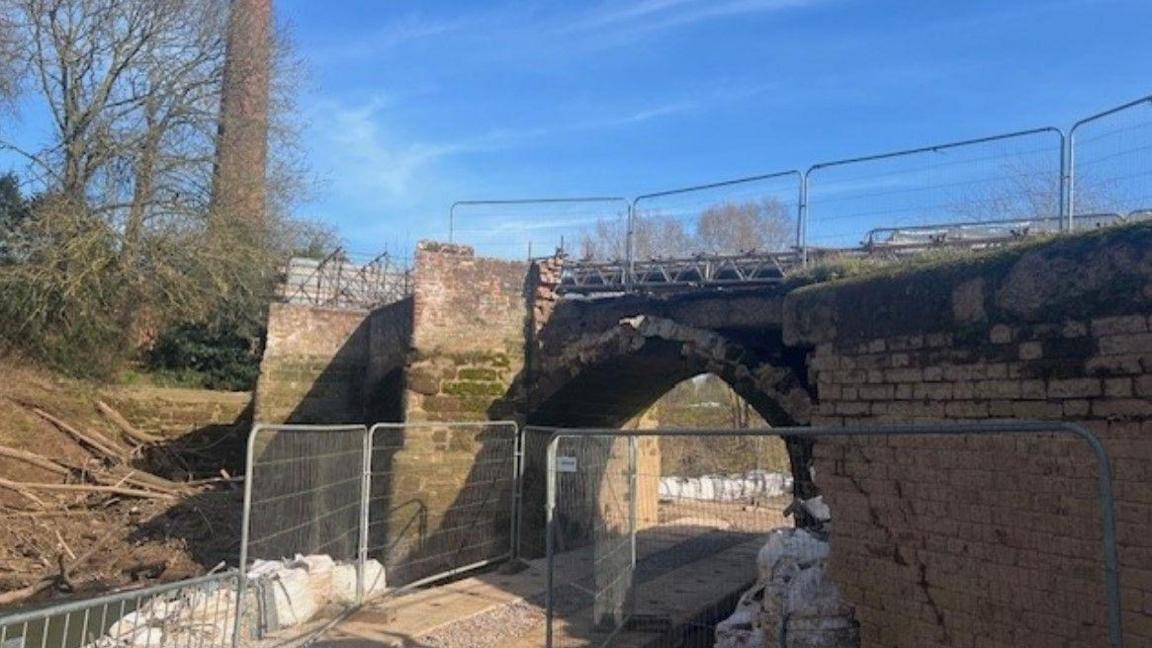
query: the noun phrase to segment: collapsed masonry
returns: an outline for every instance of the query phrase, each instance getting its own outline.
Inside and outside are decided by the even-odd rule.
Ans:
[[[757,558],[759,579],[756,584],[742,595],[733,614],[716,627],[716,648],[856,648],[860,647],[859,626],[854,617],[854,609],[844,601],[840,590],[826,572],[826,563],[830,547],[819,531],[811,532],[803,529],[781,528],[773,530]],[[827,524],[827,509],[819,502],[812,502],[807,506]]]

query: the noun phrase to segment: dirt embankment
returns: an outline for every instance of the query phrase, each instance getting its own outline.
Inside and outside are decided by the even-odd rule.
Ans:
[[[49,372],[18,366],[10,361],[0,363],[0,604],[6,607],[136,583],[174,580],[206,572],[221,562],[236,563],[242,486],[234,477],[242,472],[244,435],[250,414],[248,395],[147,387],[109,387],[63,378]]]

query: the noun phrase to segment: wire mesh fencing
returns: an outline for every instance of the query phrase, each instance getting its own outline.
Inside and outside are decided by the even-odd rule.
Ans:
[[[371,455],[366,556],[383,564],[390,588],[411,587],[509,558],[513,555],[519,482],[519,431],[513,422],[480,422],[472,423],[430,423],[376,424],[371,430]]]
[[[554,439],[548,451],[548,566],[550,578],[547,633],[549,646],[628,645],[643,638],[645,645],[714,646],[714,624],[732,611],[736,598],[754,583],[756,556],[770,530],[782,526],[790,481],[786,475],[753,468],[756,459],[723,449],[755,450],[752,434],[737,438],[701,434],[694,438],[665,436],[659,430],[623,435],[616,431],[600,433],[528,428],[525,436]],[[682,441],[699,441],[716,451],[691,462],[662,460]]]
[[[241,560],[241,594],[246,632],[237,629],[237,642],[258,638],[289,638],[315,631],[360,604],[366,591],[382,588],[383,574],[379,568],[366,575],[363,538],[367,528],[365,503],[369,436],[365,425],[256,425],[249,436]]]
[[[796,246],[801,175],[799,171],[786,171],[638,196],[633,203],[633,256],[636,261],[706,255],[733,256],[791,251]]]
[[[369,258],[350,255],[339,248],[322,259],[295,257],[286,265],[278,292],[279,299],[287,303],[302,304],[343,309],[370,309],[398,301],[410,295],[412,290],[411,264],[408,260],[384,253]]]
[[[1152,97],[1146,97],[1079,121],[1071,129],[1069,135],[1071,165],[1070,170],[1069,209],[1077,229],[1092,228],[1097,221],[1130,220],[1145,220],[1152,216]]]
[[[807,173],[805,245],[817,248],[851,248],[863,245],[931,243],[931,237],[946,236],[952,226],[962,224],[972,233],[983,227],[1043,228],[1052,231],[1060,231],[1063,166],[1063,136],[1058,129],[1044,128],[910,150],[816,164]],[[905,233],[902,228],[917,228]]]
[[[1122,645],[1118,557],[1109,459],[1098,439],[1083,427],[1057,422],[970,423],[744,430],[579,430],[528,428],[525,434],[547,437],[547,645],[713,646],[718,634],[742,633],[757,646],[858,645],[826,642],[834,636],[849,639],[858,633],[874,642],[899,635],[900,645],[965,644],[987,635],[1003,638],[1005,645],[1022,645],[1041,636],[1052,645]],[[832,506],[832,522],[808,534],[817,540],[830,529],[833,539],[830,559],[827,548],[802,557],[774,555],[786,533],[783,509],[790,484],[757,471],[726,470],[718,460],[697,478],[669,474],[658,459],[660,441],[677,438],[749,438],[805,437],[817,441],[817,484],[824,484]],[[922,624],[924,608],[942,616],[939,624]],[[830,578],[844,578],[841,587],[829,586]],[[1052,616],[1053,605],[1066,612]]]
[[[614,262],[623,263],[627,255],[629,202],[620,197],[581,197],[508,200],[460,201],[450,208],[450,241],[471,244],[479,254],[509,259],[549,256],[559,250],[575,258],[602,263]]]
[[[0,617],[0,646],[7,648],[93,648],[116,647],[139,648],[214,647],[231,645],[237,613],[238,572],[230,571],[187,580],[62,604]]]
[[[670,190],[636,197],[460,201],[449,212],[449,239],[473,244],[479,253],[504,258],[545,257],[557,248],[566,255],[559,292],[579,294],[649,290],[678,286],[758,284],[778,281],[796,269],[831,258],[877,254],[890,260],[941,248],[987,249],[1038,235],[1111,226],[1152,219],[1152,97],[1145,97],[1076,122],[1069,131],[1048,127],[815,164],[804,172],[786,171]]]

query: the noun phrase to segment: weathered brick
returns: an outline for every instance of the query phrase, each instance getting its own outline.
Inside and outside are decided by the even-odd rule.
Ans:
[[[1070,399],[1063,402],[1063,410],[1064,416],[1078,418],[1083,417],[1088,415],[1090,411],[1090,401],[1083,399]]]
[[[1099,399],[1092,402],[1092,412],[1094,416],[1107,418],[1112,417],[1141,417],[1152,416],[1152,401],[1139,399]]]
[[[1007,344],[1013,341],[1013,333],[1012,328],[1004,324],[995,324],[989,331],[989,340],[994,344]]]
[[[1148,331],[1147,317],[1143,315],[1130,315],[1124,316],[1102,318],[1091,320],[1091,334],[1098,337],[1113,335],[1121,335],[1135,333],[1143,333]]]
[[[859,398],[862,400],[887,400],[893,398],[895,391],[894,385],[889,384],[883,384],[879,385],[867,385],[859,388]]]
[[[945,403],[945,413],[948,418],[984,418],[988,416],[989,409],[987,401],[951,401]]]
[[[1152,398],[1152,375],[1143,375],[1136,378],[1133,383],[1133,388],[1136,395],[1148,398]]]
[[[1126,377],[1121,378],[1109,378],[1104,380],[1104,392],[1107,397],[1129,397],[1133,395],[1133,379]],[[1143,395],[1152,395],[1152,380],[1149,380],[1149,394],[1140,394]]]
[[[1069,338],[1076,337],[1081,337],[1087,335],[1088,331],[1088,327],[1084,322],[1072,320],[1069,320],[1064,322],[1062,330],[1062,335]]]
[[[1045,419],[1057,419],[1062,417],[1063,413],[1063,409],[1062,404],[1058,402],[1040,401],[1015,401],[1013,407],[1015,417],[1020,418]]]
[[[921,381],[923,378],[922,370],[918,368],[899,368],[897,369],[889,369],[884,372],[884,377],[887,382],[896,383],[913,383]]]
[[[1106,355],[1134,354],[1152,352],[1152,333],[1143,333],[1128,335],[1111,335],[1098,338],[1098,342],[1100,353]]]
[[[1035,341],[1021,343],[1018,348],[1018,355],[1023,360],[1035,360],[1043,357],[1043,347],[1042,343]]]
[[[1061,379],[1048,381],[1047,394],[1049,398],[1062,398],[1093,397],[1100,396],[1103,392],[1101,380],[1093,378],[1074,378],[1072,379]]]

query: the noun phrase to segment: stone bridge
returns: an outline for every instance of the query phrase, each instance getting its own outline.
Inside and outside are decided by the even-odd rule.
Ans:
[[[417,251],[412,297],[369,313],[282,304],[273,305],[256,404],[256,420],[304,422],[503,419],[546,425],[618,427],[635,418],[679,381],[708,371],[722,378],[772,425],[1026,418],[1084,422],[1104,440],[1115,466],[1126,628],[1132,646],[1152,639],[1152,387],[1152,227],[1139,225],[1031,244],[944,263],[921,263],[851,279],[808,285],[785,282],[753,288],[560,298],[558,259],[529,264],[476,257],[467,247],[425,243]],[[832,540],[834,574],[858,612],[867,646],[963,645],[1094,645],[1104,617],[1091,461],[1084,449],[1048,438],[1008,444],[979,440],[867,440],[789,446],[799,489],[811,488],[809,465],[836,518]],[[426,455],[397,456],[395,471],[433,471]]]

